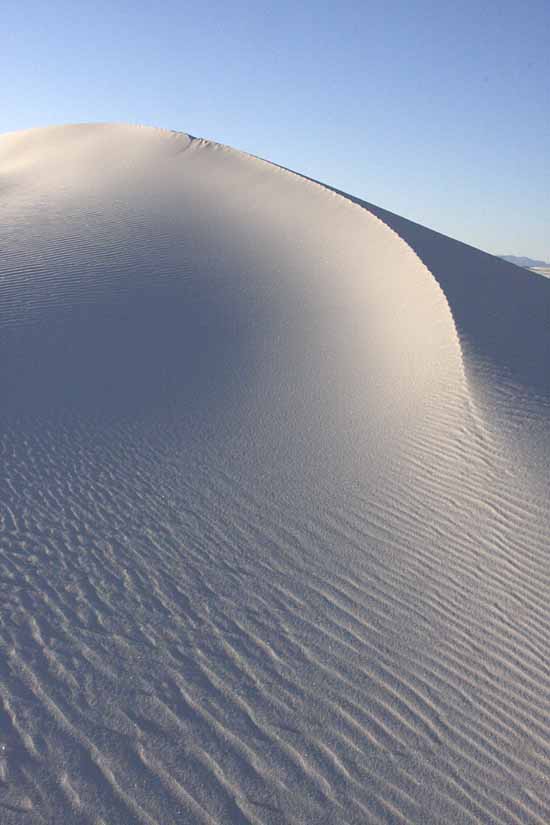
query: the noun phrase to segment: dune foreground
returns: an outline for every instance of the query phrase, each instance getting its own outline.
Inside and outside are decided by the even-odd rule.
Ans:
[[[181,133],[118,125],[77,125],[9,134],[0,137],[0,423],[2,470],[0,481],[0,823],[177,824],[185,823],[541,823],[550,822],[550,483],[550,281],[265,161]]]

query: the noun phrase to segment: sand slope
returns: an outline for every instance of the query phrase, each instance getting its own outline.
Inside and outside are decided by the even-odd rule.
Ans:
[[[46,823],[542,823],[550,819],[550,656],[548,465],[550,458],[550,284],[546,280],[375,207],[225,146],[162,130],[114,125],[80,125],[9,134],[0,138],[0,431],[3,472],[0,481],[0,822]]]

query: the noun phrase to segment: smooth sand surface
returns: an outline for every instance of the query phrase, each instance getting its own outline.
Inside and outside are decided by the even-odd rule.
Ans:
[[[102,124],[40,129],[0,136],[0,593],[0,823],[76,824],[293,823],[539,823],[550,822],[550,483],[550,284],[548,280],[287,170],[208,141],[158,129]]]

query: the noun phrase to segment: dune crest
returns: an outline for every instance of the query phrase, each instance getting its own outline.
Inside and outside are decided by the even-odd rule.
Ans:
[[[80,822],[182,823],[547,822],[550,811],[547,782],[550,754],[548,643],[548,484],[550,388],[548,368],[550,284],[495,258],[297,174],[212,142],[162,129],[87,123],[0,136],[0,361],[2,478],[0,484],[0,820]]]

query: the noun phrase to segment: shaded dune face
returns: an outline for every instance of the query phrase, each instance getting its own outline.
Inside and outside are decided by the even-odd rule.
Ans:
[[[494,381],[509,381],[516,385],[519,393],[533,393],[550,400],[550,340],[547,332],[550,327],[550,290],[542,278],[507,262],[353,196],[340,193],[347,199],[380,218],[400,236],[423,261],[446,295],[463,348],[468,350],[466,370],[480,391],[492,374]],[[479,371],[481,381],[475,380]],[[480,372],[482,363],[485,369]]]
[[[547,825],[550,809],[548,483],[547,326],[549,290],[514,268],[374,207],[234,150],[177,133],[128,126],[86,125],[29,131],[0,139],[0,822],[148,825],[288,825],[389,823]],[[513,337],[526,312],[525,337]]]
[[[341,433],[392,444],[395,430],[419,415],[443,384],[455,386],[461,382],[461,358],[453,322],[441,290],[413,252],[379,220],[317,186],[261,162],[183,135],[129,127],[79,126],[3,137],[1,175],[8,188],[2,204],[4,241],[12,251],[2,270],[1,336],[3,345],[2,384],[9,389],[2,416],[74,414],[80,419],[130,417],[169,408],[191,425],[221,414],[268,437],[280,430],[299,439],[307,432],[340,450]]]

